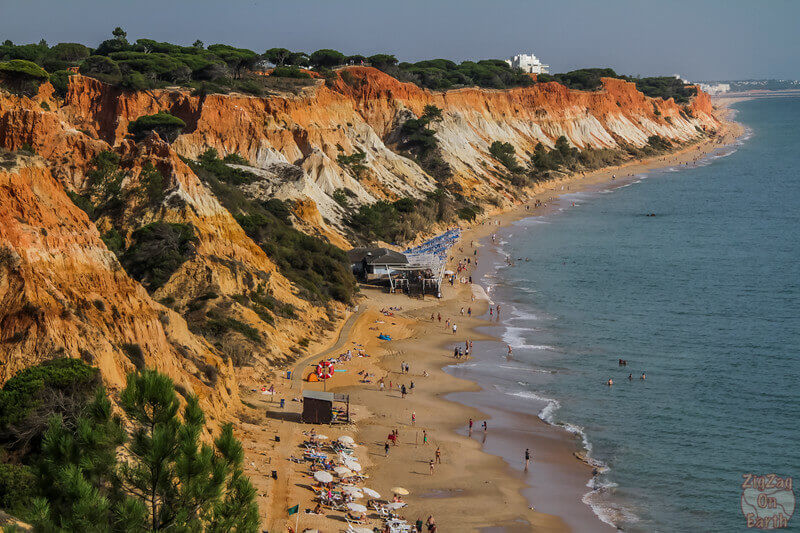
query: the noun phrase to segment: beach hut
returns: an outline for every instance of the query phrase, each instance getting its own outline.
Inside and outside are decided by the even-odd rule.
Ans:
[[[371,281],[385,279],[389,279],[392,273],[399,267],[407,265],[408,261],[404,254],[386,248],[378,247],[362,247],[350,249],[347,253],[348,259],[351,265],[354,275],[359,279],[366,281]]]
[[[303,390],[303,410],[301,419],[304,423],[323,424],[330,424],[336,422],[349,422],[349,395],[345,394],[336,394],[331,392],[327,392],[310,390]],[[346,404],[346,408],[342,414],[341,408],[338,411],[340,415],[335,417],[334,402],[341,402]]]

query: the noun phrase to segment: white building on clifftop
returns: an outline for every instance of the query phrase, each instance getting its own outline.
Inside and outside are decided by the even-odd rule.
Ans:
[[[507,60],[506,61],[512,68],[521,70],[526,73],[543,74],[547,74],[549,71],[549,65],[543,64],[534,54],[518,54]]]

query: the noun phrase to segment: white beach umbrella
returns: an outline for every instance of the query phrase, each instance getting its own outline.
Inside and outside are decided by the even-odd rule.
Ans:
[[[349,469],[343,466],[339,466],[334,468],[334,472],[340,477],[344,478],[345,477],[352,476],[353,472]]]
[[[348,509],[349,509],[354,512],[359,513],[366,513],[367,511],[367,507],[361,504],[351,502],[346,505]]]
[[[365,488],[361,489],[365,494],[373,498],[377,499],[381,497],[380,493],[370,488]]]
[[[385,507],[391,510],[396,510],[405,507],[407,504],[403,502],[391,502],[393,503],[386,504]]]
[[[362,466],[356,461],[352,459],[349,459],[344,461],[344,466],[355,472],[359,472],[362,470]]]
[[[354,444],[355,444],[355,442],[353,438],[345,435],[346,436],[342,436],[337,439],[340,443],[350,446]]]
[[[333,477],[330,473],[323,471],[319,471],[315,472],[314,477],[317,481],[324,483],[328,483],[333,481]]]
[[[344,493],[354,499],[359,499],[364,497],[364,494],[356,488],[354,487],[350,489],[352,490],[344,490],[343,488],[343,493]]]
[[[409,493],[410,492],[406,489],[401,487],[395,487],[391,489],[393,494],[404,495],[408,495]]]
[[[373,530],[365,527],[355,527],[351,526],[349,530],[348,528],[348,533],[374,533]]]

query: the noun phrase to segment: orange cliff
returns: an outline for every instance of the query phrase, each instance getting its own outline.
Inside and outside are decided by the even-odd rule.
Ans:
[[[212,416],[227,411],[226,405],[238,400],[238,391],[231,366],[220,359],[206,342],[190,333],[184,320],[174,312],[154,302],[141,285],[130,278],[101,240],[98,232],[85,213],[74,205],[41,159],[20,157],[13,161],[5,160],[0,168],[0,340],[0,382],[4,382],[19,370],[56,356],[79,357],[98,367],[107,385],[114,390],[123,386],[126,373],[143,364],[166,373],[187,390],[198,394]],[[143,361],[130,349],[133,345],[139,345]]]
[[[26,295],[17,295],[18,285],[9,286],[8,298],[18,298],[25,309],[46,308],[52,312],[37,323],[21,320],[16,307],[0,308],[1,339],[14,342],[0,342],[0,362],[6,363],[0,374],[0,383],[25,366],[61,354],[76,357],[92,353],[110,387],[117,387],[133,367],[120,346],[124,344],[140,344],[145,354],[145,363],[165,371],[188,390],[207,396],[218,412],[235,410],[238,402],[228,401],[239,393],[233,378],[225,346],[211,346],[203,337],[190,332],[181,318],[177,345],[170,347],[152,330],[160,321],[179,316],[155,302],[167,298],[184,305],[199,297],[216,291],[222,298],[245,294],[258,284],[279,301],[294,307],[300,319],[277,318],[268,324],[249,307],[227,300],[230,315],[256,329],[264,341],[252,352],[267,372],[270,364],[293,358],[292,347],[318,329],[318,322],[330,319],[330,309],[315,306],[297,296],[300,291],[278,272],[276,267],[168,144],[155,137],[137,144],[125,140],[116,147],[126,174],[122,190],[139,189],[143,163],[153,163],[165,177],[166,196],[159,206],[144,210],[128,205],[123,216],[130,219],[124,237],[143,225],[157,221],[191,224],[199,240],[195,254],[172,275],[167,283],[152,295],[128,276],[100,238],[97,227],[67,197],[66,190],[83,192],[91,160],[101,151],[113,148],[88,129],[80,127],[45,85],[36,99],[22,98],[0,93],[0,146],[14,150],[30,144],[39,156],[33,160],[21,159],[4,178],[5,195],[0,200],[5,215],[21,221],[25,209],[47,211],[54,216],[26,223],[48,235],[61,232],[72,247],[57,256],[70,255],[70,250],[90,250],[114,276],[89,293],[111,301],[103,310],[90,307],[96,298],[84,295],[82,284],[75,281],[89,271],[55,265],[26,283],[29,289],[47,285],[51,276],[73,274],[60,284],[77,290],[61,291],[63,308],[81,309],[94,316],[90,326],[73,325],[74,316],[36,302],[27,307]],[[51,253],[52,239],[29,241],[14,240],[15,233],[0,233],[0,245],[16,251],[45,256]],[[138,300],[135,307],[156,309],[143,318],[148,327],[135,320],[119,321],[117,296],[129,303],[133,289]],[[193,344],[201,346],[188,362],[181,353]],[[57,220],[65,205],[70,209],[62,213],[75,217],[67,226]],[[29,195],[30,201],[23,207],[12,202],[21,195]],[[223,376],[220,385],[205,373]],[[106,229],[109,221],[99,218],[97,225]],[[79,254],[73,258],[81,264],[90,263]],[[241,343],[234,337],[226,344],[234,346]],[[40,195],[45,182],[49,194]],[[39,174],[30,172],[32,161]],[[94,337],[85,337],[85,330],[93,332]],[[82,237],[87,233],[93,237],[89,242]],[[202,380],[213,380],[211,387]]]
[[[519,195],[506,180],[498,178],[500,166],[488,153],[492,141],[510,142],[522,158],[540,142],[552,147],[561,134],[578,147],[643,146],[652,134],[687,143],[720,126],[708,96],[700,91],[687,107],[642,95],[631,82],[604,78],[602,91],[571,91],[555,82],[505,90],[468,88],[444,92],[430,92],[367,67],[350,67],[328,84],[321,80],[297,94],[281,94],[262,98],[235,94],[194,96],[178,88],[130,93],[79,75],[71,77],[65,99],[57,98],[47,83],[34,98],[20,98],[0,91],[0,146],[13,151],[30,144],[40,157],[19,162],[12,170],[3,170],[2,208],[5,228],[0,233],[0,245],[20,257],[19,272],[5,269],[0,277],[2,339],[19,338],[18,343],[0,343],[1,381],[25,365],[64,352],[77,358],[84,350],[98,359],[108,382],[116,386],[131,365],[119,346],[126,343],[144,345],[147,362],[169,371],[176,380],[208,393],[210,401],[225,404],[237,387],[209,387],[196,358],[219,369],[223,380],[231,379],[220,348],[189,332],[182,319],[155,301],[170,298],[183,305],[212,292],[225,300],[233,315],[258,331],[266,341],[257,350],[262,367],[290,359],[298,341],[318,330],[318,324],[332,317],[330,310],[307,303],[243,229],[180,157],[195,158],[209,147],[245,157],[262,180],[241,188],[246,195],[259,199],[276,198],[294,201],[294,220],[303,231],[321,236],[341,247],[348,247],[343,220],[348,212],[332,198],[337,189],[349,189],[354,205],[408,196],[418,197],[439,185],[411,159],[393,151],[392,137],[402,121],[421,114],[431,104],[443,109],[443,119],[433,124],[443,153],[465,195],[479,201],[498,197],[508,205]],[[143,163],[152,161],[167,179],[166,200],[143,211],[128,205],[125,239],[140,225],[157,221],[193,224],[199,237],[197,252],[152,296],[126,275],[102,241],[94,224],[70,202],[64,190],[82,192],[87,186],[86,174],[93,156],[113,148],[121,157],[126,173],[123,188],[137,188]],[[183,119],[188,127],[170,146],[154,136],[136,145],[125,137],[130,120],[164,110]],[[262,281],[276,298],[297,308],[299,319],[277,318],[271,325],[230,297],[247,293]],[[359,150],[365,153],[367,173],[356,177],[338,158]],[[91,302],[105,298],[109,303],[103,313]],[[63,309],[83,309],[79,322]],[[119,321],[107,309],[114,309],[125,318]]]
[[[348,67],[330,84],[318,81],[298,95],[284,94],[262,98],[234,94],[194,96],[182,89],[128,93],[84,77],[72,76],[64,106],[59,111],[71,124],[115,146],[123,141],[129,122],[143,115],[165,110],[183,119],[188,126],[173,146],[178,155],[194,158],[211,146],[223,154],[238,153],[263,171],[273,196],[283,199],[312,199],[323,217],[323,233],[330,233],[329,224],[341,231],[345,210],[331,198],[335,190],[347,188],[354,193],[356,203],[419,195],[436,187],[436,181],[411,160],[391,150],[391,134],[407,117],[421,115],[425,105],[435,105],[443,110],[443,120],[434,124],[443,154],[467,195],[479,200],[500,192],[509,202],[514,196],[508,183],[495,177],[500,165],[490,157],[488,149],[493,141],[511,142],[521,158],[540,142],[551,147],[562,134],[576,147],[615,148],[624,143],[641,147],[652,134],[685,143],[719,127],[708,95],[700,91],[688,106],[644,96],[633,83],[611,78],[603,78],[603,89],[595,92],[573,91],[555,82],[504,90],[467,88],[443,92],[428,91],[410,83],[403,83],[371,67]],[[337,161],[338,156],[351,154],[357,150],[365,151],[370,175],[357,177]]]

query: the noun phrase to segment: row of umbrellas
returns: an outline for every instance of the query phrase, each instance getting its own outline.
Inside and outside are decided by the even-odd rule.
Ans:
[[[362,466],[356,460],[351,457],[345,457],[342,461],[343,464],[334,468],[333,471],[340,478],[347,478],[362,470]],[[345,486],[341,490],[355,500],[366,496],[377,499],[381,497],[380,493],[370,488],[365,487],[361,488],[353,486]],[[329,483],[334,481],[333,475],[326,471],[318,471],[314,473],[314,479],[322,483]],[[366,506],[355,502],[346,503],[346,507],[353,512],[358,513],[367,513],[368,509]],[[341,444],[351,448],[356,446],[354,439],[349,436],[341,436],[336,440]],[[396,510],[401,508],[406,504],[399,502],[392,502],[385,505],[386,509]],[[408,495],[409,491],[402,487],[393,487],[391,493],[399,495]],[[371,529],[358,527],[353,529],[353,533],[372,533]],[[323,440],[327,440],[328,436],[318,434],[313,436],[314,439]]]
[[[353,447],[355,446],[355,442],[353,438],[349,436],[345,435],[338,438],[337,440],[338,442],[347,446]],[[329,437],[325,435],[319,434],[315,434],[310,438],[317,440],[327,440]]]

